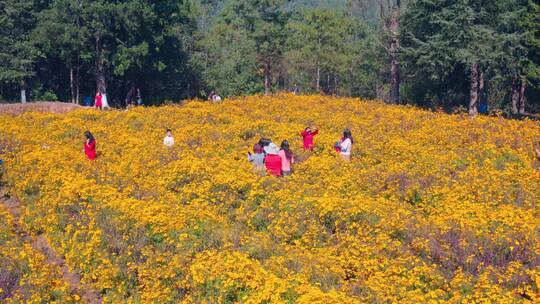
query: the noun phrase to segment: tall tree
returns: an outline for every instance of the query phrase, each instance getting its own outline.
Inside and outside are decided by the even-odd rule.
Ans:
[[[387,1],[386,6],[384,0],[379,0],[381,25],[385,38],[384,44],[388,45],[388,51],[390,58],[390,103],[397,104],[401,103],[400,84],[400,79],[401,77],[400,72],[401,66],[399,57],[400,55],[400,29],[401,7],[401,0]]]
[[[435,2],[428,0],[416,0],[409,2],[403,21],[404,54],[406,61],[409,80],[415,83],[422,84],[426,87],[432,87],[447,96],[452,96],[448,91],[448,84],[452,85],[452,79],[456,79],[454,87],[465,95],[465,87],[459,87],[461,79],[468,79],[468,106],[470,115],[476,115],[480,83],[485,90],[485,82],[490,83],[494,81],[505,82],[509,77],[514,78],[520,74],[522,53],[522,34],[513,27],[507,27],[503,26],[506,22],[514,24],[520,8],[517,2],[508,3],[494,0],[483,2],[478,1],[456,0],[440,2]],[[436,85],[426,85],[433,81]]]
[[[283,77],[287,78],[284,82],[289,85],[299,84],[303,87],[305,92],[323,92],[329,94],[351,94],[354,88],[366,88],[366,82],[373,83],[373,77],[366,77],[368,73],[373,73],[371,63],[374,58],[365,54],[372,52],[372,47],[369,43],[368,30],[364,23],[353,17],[348,16],[344,11],[338,11],[334,9],[327,9],[317,8],[305,10],[292,18],[288,25],[290,32],[284,57]],[[374,88],[372,93],[366,92],[369,96],[373,96]],[[368,81],[364,78],[372,78]]]
[[[82,62],[82,58],[88,58],[92,55],[85,47],[85,42],[88,38],[88,29],[83,14],[83,0],[69,1],[71,0],[56,0],[49,7],[39,12],[38,17],[38,26],[34,29],[33,38],[37,44],[46,56],[57,58],[60,62],[64,63],[69,72],[69,76],[70,98],[73,103],[78,103],[80,99],[80,73]],[[55,37],[55,39],[50,39],[50,37]]]
[[[35,74],[34,65],[35,61],[39,54],[32,41],[30,35],[35,23],[35,12],[33,6],[33,1],[27,0],[5,0],[0,3],[0,82],[8,84],[18,84],[20,88],[20,99],[23,104],[27,101],[27,80]]]
[[[273,83],[276,79],[276,75],[283,58],[283,48],[287,35],[285,27],[289,18],[282,0],[257,0],[253,1],[243,0],[232,0],[224,9],[206,37],[206,52],[214,53],[214,57],[218,60],[210,73],[212,74],[221,73],[236,74],[234,66],[241,65],[250,66],[254,63],[248,61],[251,57],[238,56],[236,62],[230,62],[229,55],[247,52],[255,56],[257,76],[261,77],[265,95],[269,94]],[[227,41],[223,41],[223,35],[228,36],[238,44],[232,45]],[[223,67],[223,62],[219,60],[228,61],[228,65]],[[232,71],[224,70],[227,66],[231,66]],[[250,51],[254,47],[254,52]],[[244,74],[240,72],[238,76]]]
[[[34,37],[46,54],[46,58],[41,62],[42,70],[49,71],[56,84],[69,78],[71,100],[79,100],[78,96],[80,77],[85,78],[87,84],[92,76],[95,85],[83,85],[86,91],[100,90],[116,96],[116,100],[123,101],[125,92],[144,85],[143,92],[147,97],[175,99],[198,93],[198,76],[192,70],[188,53],[193,51],[193,36],[196,26],[193,12],[189,2],[175,0],[154,2],[146,0],[133,0],[123,1],[55,0],[39,14],[39,24],[36,28]]]

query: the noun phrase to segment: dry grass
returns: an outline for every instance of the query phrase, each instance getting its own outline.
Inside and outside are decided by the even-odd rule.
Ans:
[[[17,115],[27,112],[41,112],[54,113],[61,114],[70,112],[74,110],[82,108],[82,106],[75,104],[59,102],[51,102],[42,101],[37,102],[22,104],[19,103],[15,104],[0,104],[0,114],[4,114]]]

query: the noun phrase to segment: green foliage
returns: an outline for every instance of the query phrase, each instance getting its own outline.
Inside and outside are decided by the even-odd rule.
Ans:
[[[479,64],[481,71],[485,74],[490,100],[499,100],[504,99],[508,102],[509,85],[515,79],[522,78],[529,64],[525,35],[519,21],[523,16],[524,8],[521,1],[475,1],[457,0],[447,1],[415,0],[409,2],[402,23],[402,57],[407,80],[411,85],[410,99],[416,102],[423,100],[435,106],[454,106],[466,103],[468,87],[467,80],[470,66],[475,62]]]
[[[25,79],[34,75],[34,64],[35,60],[39,54],[38,50],[35,48],[29,35],[30,30],[34,27],[35,21],[35,12],[33,9],[33,1],[25,0],[5,0],[0,3],[0,83],[17,83]]]
[[[29,87],[31,99],[41,99],[44,92],[50,92],[47,99],[74,100],[76,92],[80,92],[79,100],[95,93],[99,75],[104,75],[109,101],[112,105],[123,105],[128,91],[140,88],[144,102],[178,101],[185,98],[204,97],[212,90],[225,97],[291,89],[297,85],[302,93],[320,92],[330,94],[386,99],[390,83],[390,59],[387,43],[392,35],[388,29],[389,9],[395,1],[364,0],[179,0],[152,1],[148,0],[77,0],[25,1],[4,0],[0,5],[0,97],[18,100],[20,88]],[[406,102],[422,106],[453,109],[466,105],[470,90],[469,76],[472,63],[477,63],[485,81],[485,91],[492,108],[511,110],[510,97],[517,81],[525,81],[528,111],[538,111],[540,91],[540,5],[534,0],[489,1],[447,0],[402,0],[399,58],[402,66],[401,93]],[[103,64],[103,70],[97,67],[98,58]]]

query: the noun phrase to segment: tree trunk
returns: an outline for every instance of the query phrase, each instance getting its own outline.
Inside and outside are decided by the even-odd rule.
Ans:
[[[319,92],[320,90],[320,64],[319,60],[317,60],[316,65],[316,92]]]
[[[96,67],[96,85],[97,91],[101,92],[102,94],[106,93],[106,85],[105,68],[103,60],[103,52],[100,37],[96,35],[95,41],[96,45],[95,45]]]
[[[337,77],[338,79],[337,73],[334,73],[334,95],[337,95],[338,88],[337,90],[338,85],[338,81]]]
[[[483,100],[483,98],[485,91],[485,82],[484,71],[480,71],[479,76],[479,86],[478,90],[479,94],[479,98],[481,102],[485,102],[485,100]]]
[[[26,95],[26,84],[25,80],[21,80],[20,83],[20,91],[21,103],[25,103],[27,102]]]
[[[264,66],[264,82],[265,96],[268,96],[270,93],[270,68],[268,63],[265,63]]]
[[[391,35],[390,53],[391,57],[391,83],[390,102],[394,104],[401,104],[400,89],[400,62],[399,58],[400,40],[399,34],[400,20],[400,0],[398,0],[392,10],[391,15],[390,27]]]
[[[512,95],[511,99],[512,103],[512,113],[514,114],[518,114],[518,105],[520,94],[518,93],[520,93],[518,89],[518,83],[519,83],[517,79],[515,79],[512,83]]]
[[[471,69],[470,90],[469,116],[476,116],[477,114],[478,92],[478,63],[473,63]]]
[[[75,84],[76,90],[75,88],[76,94],[75,104],[79,104],[80,98],[80,90],[79,77],[80,69],[78,65],[76,69],[76,73],[75,78],[76,76]]]
[[[77,52],[76,74],[75,77],[76,77],[75,81],[76,93],[75,103],[79,105],[80,97],[80,64],[80,49],[78,49]],[[80,41],[80,30],[81,26],[80,17],[82,6],[82,2],[79,0],[77,0],[77,5],[78,7],[76,20],[77,34],[77,40]]]
[[[74,76],[74,71],[72,67],[70,67],[70,87],[71,99],[71,103],[75,103],[75,93]]]
[[[519,108],[519,114],[525,114],[525,98],[526,82],[523,80],[521,80],[521,83],[519,93],[519,102],[518,100]]]

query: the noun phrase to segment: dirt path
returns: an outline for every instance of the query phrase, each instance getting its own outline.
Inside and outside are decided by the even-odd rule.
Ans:
[[[25,112],[37,112],[58,113],[60,114],[67,113],[74,110],[84,108],[79,105],[70,103],[60,102],[33,102],[31,103],[22,104],[20,103],[0,104],[0,114],[5,114],[18,115]]]
[[[66,264],[64,259],[59,256],[53,249],[46,238],[42,235],[32,236],[21,227],[18,223],[20,215],[20,202],[13,197],[9,196],[4,188],[0,188],[0,201],[8,210],[13,216],[15,220],[14,228],[14,232],[20,236],[24,241],[30,243],[34,249],[42,253],[46,258],[45,263],[59,267],[63,279],[70,287],[71,291],[77,292],[81,297],[84,303],[97,304],[102,303],[102,300],[96,292],[81,282],[81,278],[79,274],[71,272]]]

